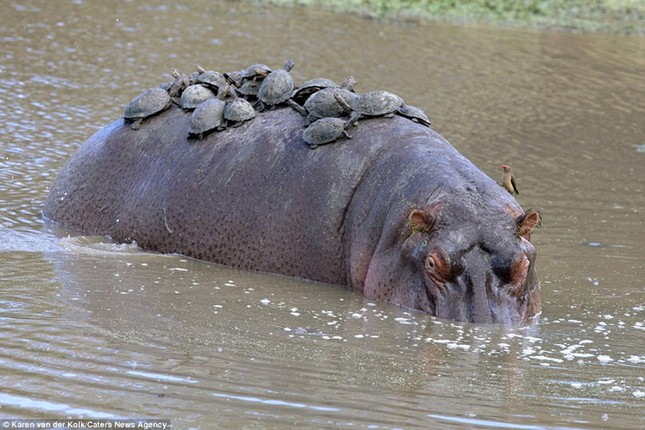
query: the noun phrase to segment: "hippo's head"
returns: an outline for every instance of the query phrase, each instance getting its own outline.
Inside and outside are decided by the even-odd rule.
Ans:
[[[375,275],[389,277],[389,282],[366,283],[364,294],[449,319],[485,323],[496,322],[509,323],[523,321],[539,313],[541,304],[539,283],[535,269],[536,250],[529,241],[531,233],[541,222],[540,212],[532,210],[522,213],[511,207],[492,209],[452,199],[447,203],[433,203],[422,209],[412,209],[408,215],[408,225],[400,231],[396,241],[397,255],[393,255],[394,249],[390,248],[389,262],[397,261],[393,266],[387,263],[389,258],[381,259],[381,270],[370,271]]]

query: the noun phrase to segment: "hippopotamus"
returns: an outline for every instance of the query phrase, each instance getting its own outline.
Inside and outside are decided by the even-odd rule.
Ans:
[[[535,269],[536,251],[529,238],[541,219],[538,211],[524,210],[506,190],[482,172],[433,129],[397,115],[360,120],[349,138],[311,150],[301,137],[306,120],[289,107],[264,111],[251,122],[211,134],[201,140],[188,138],[190,114],[175,106],[144,121],[137,131],[119,119],[91,136],[62,168],[50,190],[42,214],[55,223],[92,235],[106,235],[119,244],[135,242],[141,249],[163,253],[175,253],[239,268],[274,273],[347,286],[372,300],[383,301],[448,319],[485,323],[518,323],[540,313],[540,285]]]

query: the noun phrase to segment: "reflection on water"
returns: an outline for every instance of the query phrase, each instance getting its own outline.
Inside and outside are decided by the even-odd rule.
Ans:
[[[189,427],[328,428],[638,428],[644,426],[645,358],[641,347],[645,323],[642,213],[645,206],[645,140],[645,39],[633,36],[557,33],[372,21],[314,10],[228,3],[68,2],[22,1],[4,7],[0,39],[5,47],[0,68],[0,285],[0,417],[168,418],[180,428]],[[543,315],[522,328],[453,323],[366,300],[346,289],[283,277],[242,272],[174,256],[147,254],[130,245],[114,245],[101,238],[73,236],[41,223],[40,208],[57,170],[86,137],[119,116],[132,96],[169,78],[170,66],[188,72],[195,63],[228,71],[260,60],[276,67],[293,57],[297,81],[320,75],[341,81],[350,74],[359,78],[358,90],[389,89],[430,113],[434,127],[494,179],[502,175],[498,165],[511,162],[518,177],[521,205],[542,210],[545,224],[534,236],[544,294]]]

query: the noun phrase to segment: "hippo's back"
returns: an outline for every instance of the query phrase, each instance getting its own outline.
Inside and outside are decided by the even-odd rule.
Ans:
[[[135,241],[144,249],[162,252],[173,252],[237,267],[291,275],[332,283],[348,284],[342,240],[345,218],[355,192],[364,177],[384,152],[397,150],[406,139],[442,146],[442,150],[458,154],[451,146],[431,130],[401,117],[370,119],[361,122],[353,138],[311,150],[302,139],[303,117],[287,108],[261,113],[253,122],[212,134],[201,140],[188,139],[190,115],[174,107],[160,115],[147,119],[139,130],[132,130],[119,120],[91,137],[63,168],[51,190],[43,213],[49,219],[87,234],[109,235],[117,242]],[[392,181],[396,181],[397,170],[405,166],[392,166]]]

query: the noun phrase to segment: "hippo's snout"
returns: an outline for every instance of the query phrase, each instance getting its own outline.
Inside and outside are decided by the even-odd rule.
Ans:
[[[433,278],[428,290],[434,301],[437,316],[457,320],[481,323],[495,323],[499,322],[510,323],[519,322],[535,315],[540,306],[534,302],[538,296],[539,285],[530,256],[520,251],[508,258],[491,254],[480,247],[473,247],[459,259],[458,266],[468,268],[451,279],[441,281]]]
[[[540,312],[540,286],[535,269],[536,251],[528,238],[541,219],[539,213],[530,210],[517,216],[505,211],[495,212],[479,212],[474,205],[434,203],[424,210],[413,210],[409,215],[410,230],[404,234],[404,239],[401,245],[401,254],[406,262],[408,270],[373,271],[383,276],[399,273],[398,288],[387,291],[387,297],[400,304],[449,319],[480,323],[517,323],[532,317]],[[379,298],[379,291],[370,294]]]

